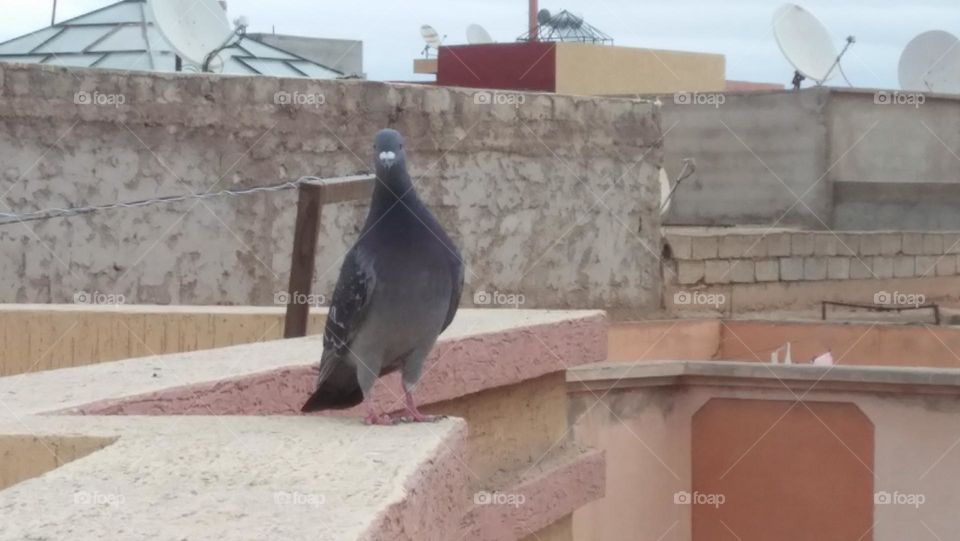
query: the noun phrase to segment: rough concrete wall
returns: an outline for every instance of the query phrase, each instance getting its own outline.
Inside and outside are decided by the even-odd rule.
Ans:
[[[732,94],[687,94],[664,98],[662,125],[664,132],[664,163],[671,179],[677,179],[683,158],[696,159],[697,172],[678,187],[665,223],[689,225],[733,225],[742,224],[797,225],[820,229],[827,227],[831,214],[831,185],[825,179],[817,182],[826,170],[827,129],[824,108],[829,94],[825,91],[814,89],[797,94],[787,92]]]
[[[683,94],[680,99],[666,98],[663,110],[665,166],[673,179],[679,172],[683,157],[696,158],[698,171],[677,190],[666,223],[680,225],[797,225],[815,229],[861,230],[908,229],[957,230],[960,226],[953,202],[960,198],[960,98],[884,91],[809,88],[797,93],[791,91],[741,94]]]
[[[960,159],[956,158],[960,150],[960,97],[935,96],[915,93],[859,91],[831,91],[829,103],[830,163],[835,165],[829,173],[832,181],[884,183],[960,183]]]
[[[656,168],[661,160],[659,114],[653,105],[638,101],[527,94],[478,105],[471,90],[352,81],[314,81],[240,77],[181,76],[7,65],[0,69],[0,176],[5,187],[0,212],[105,202],[264,184],[306,175],[333,176],[369,171],[371,135],[379,128],[391,126],[406,134],[411,171],[421,194],[461,246],[468,266],[464,298],[467,305],[477,291],[496,302],[523,300],[526,307],[655,307],[659,290]],[[0,227],[0,300],[7,302],[70,302],[78,291],[124,295],[126,302],[192,304],[272,304],[276,293],[286,288],[295,212],[295,191],[233,199],[190,202]],[[342,256],[356,238],[367,208],[367,202],[326,206],[315,281],[316,293],[330,294]],[[81,91],[95,103],[125,102],[119,106],[76,103],[75,94]],[[277,105],[276,93],[285,91],[295,105]]]
[[[837,163],[830,171],[830,181],[835,186],[834,228],[850,230],[960,230],[960,218],[956,211],[960,193],[960,98],[904,93],[882,93],[842,91],[832,93],[830,101],[830,163]]]

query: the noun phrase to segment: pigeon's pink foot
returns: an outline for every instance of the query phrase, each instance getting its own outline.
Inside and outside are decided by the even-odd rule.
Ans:
[[[405,390],[405,403],[406,414],[398,419],[399,422],[434,422],[445,418],[445,416],[439,415],[426,415],[421,413],[416,406],[411,393]]]
[[[372,411],[368,411],[368,412],[364,419],[364,423],[367,425],[392,425],[397,422],[387,414],[378,414]]]

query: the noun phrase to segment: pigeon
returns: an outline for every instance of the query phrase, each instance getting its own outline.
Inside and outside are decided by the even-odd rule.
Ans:
[[[382,129],[374,138],[374,157],[377,181],[372,196],[369,212],[359,238],[346,255],[333,294],[325,327],[317,388],[302,408],[303,412],[350,408],[368,400],[376,378],[401,370],[407,419],[417,422],[435,420],[418,412],[412,394],[421,376],[424,361],[442,331],[448,327],[457,311],[464,281],[464,266],[459,250],[415,191],[406,167],[406,158],[401,133],[391,129]],[[397,420],[386,414],[380,415],[367,406],[366,424],[391,424]]]

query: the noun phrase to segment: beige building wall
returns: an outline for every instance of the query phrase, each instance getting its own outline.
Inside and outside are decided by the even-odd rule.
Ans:
[[[283,307],[186,307],[164,306],[82,307],[59,305],[0,305],[0,376],[70,367],[144,356],[193,351],[283,338],[284,311]],[[322,333],[326,315],[326,309],[313,311],[309,323],[308,334]]]
[[[691,52],[671,51],[574,43],[556,43],[556,92],[562,94],[593,95],[618,95],[687,92],[721,92],[726,89],[724,55]]]

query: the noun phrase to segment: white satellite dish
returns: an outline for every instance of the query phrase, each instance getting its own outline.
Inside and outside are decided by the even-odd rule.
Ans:
[[[485,44],[494,43],[493,39],[486,29],[478,24],[470,24],[466,29],[468,43],[473,44]]]
[[[228,21],[226,12],[217,0],[149,0],[148,2],[156,25],[162,35],[185,62],[201,67],[209,54],[223,45],[235,33]]]
[[[441,40],[439,34],[432,26],[426,24],[421,26],[420,32],[428,48],[432,48],[437,51],[441,45]]]
[[[801,7],[787,2],[774,12],[772,25],[775,38],[783,54],[793,66],[798,74],[815,81],[819,86],[830,78],[843,53],[838,54],[830,34],[815,16]],[[803,77],[796,77],[794,83],[795,88],[799,88],[799,82]],[[848,40],[847,48],[854,42],[852,35]]]
[[[912,39],[904,49],[899,60],[898,75],[900,85],[903,90],[926,92],[953,93],[960,94],[960,40],[951,33],[940,30],[933,30],[920,34]]]

